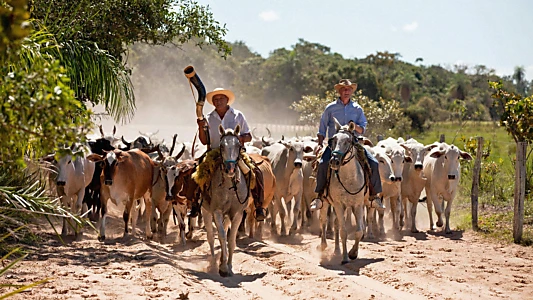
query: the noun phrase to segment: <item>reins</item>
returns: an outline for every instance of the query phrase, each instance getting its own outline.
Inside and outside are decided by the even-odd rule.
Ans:
[[[360,189],[354,192],[350,192],[347,188],[343,183],[339,175],[339,171],[340,167],[345,165],[352,160],[355,156],[355,150],[354,152],[355,144],[355,138],[353,134],[348,131],[342,130],[338,132],[343,132],[348,134],[352,137],[350,147],[347,152],[337,151],[338,150],[332,151],[332,157],[334,153],[335,154],[340,154],[341,158],[341,166],[336,170],[334,170],[335,176],[340,184],[347,193],[351,195],[355,195],[361,192],[367,185],[366,177],[363,170],[364,182]],[[328,181],[329,182],[331,181],[331,177],[332,171],[329,167],[330,171]],[[331,188],[329,183],[327,187],[328,189],[328,194],[330,193],[329,189]],[[351,155],[346,159],[345,157],[348,152]],[[362,169],[363,167],[359,161],[358,162]]]

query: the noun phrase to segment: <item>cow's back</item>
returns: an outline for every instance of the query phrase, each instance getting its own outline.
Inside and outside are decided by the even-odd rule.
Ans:
[[[118,164],[113,179],[113,185],[111,189],[120,189],[125,192],[126,192],[135,199],[141,198],[152,186],[152,181],[154,169],[154,163],[147,154],[137,149],[133,149],[123,153],[125,160]]]

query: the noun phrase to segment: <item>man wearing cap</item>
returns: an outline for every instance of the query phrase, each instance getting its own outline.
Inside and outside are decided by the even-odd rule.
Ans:
[[[321,117],[319,129],[317,134],[319,147],[317,152],[321,150],[327,132],[328,142],[328,146],[324,150],[318,165],[316,186],[315,191],[319,196],[311,202],[311,210],[321,209],[324,197],[324,191],[326,186],[328,165],[331,158],[331,139],[336,132],[334,118],[336,118],[341,125],[346,125],[352,120],[356,125],[355,130],[357,134],[362,135],[365,131],[367,125],[367,121],[362,108],[359,104],[350,99],[357,87],[357,84],[347,79],[343,79],[333,87],[338,92],[339,96],[334,102],[328,104]],[[371,184],[369,184],[370,198],[372,205],[378,209],[385,209],[378,195],[382,191],[381,182],[379,174],[379,166],[377,160],[365,149],[366,157],[371,169]]]
[[[247,142],[251,141],[252,137],[246,119],[242,113],[230,106],[235,100],[235,96],[233,92],[229,90],[221,88],[216,88],[211,92],[207,93],[206,98],[209,103],[215,107],[213,111],[207,114],[206,119],[196,120],[199,127],[199,138],[203,145],[207,145],[208,141],[207,135],[203,129],[207,122],[209,125],[209,148],[215,149],[220,147],[220,133],[218,129],[220,124],[225,128],[234,128],[239,124],[241,128],[238,138],[242,146]],[[264,194],[263,189],[263,177],[259,168],[253,168],[256,180],[255,188],[251,190],[256,208],[255,216],[257,221],[263,221],[265,218],[265,213],[262,207]]]

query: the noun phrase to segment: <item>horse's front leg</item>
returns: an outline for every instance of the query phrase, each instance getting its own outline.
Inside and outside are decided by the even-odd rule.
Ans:
[[[214,220],[217,228],[219,241],[220,242],[221,250],[222,254],[221,255],[219,267],[219,273],[222,277],[226,277],[230,275],[227,264],[228,258],[228,251],[227,236],[224,223],[224,216],[220,210],[216,210],[213,214]],[[236,233],[238,230],[238,223],[231,231]],[[242,219],[242,214],[240,214],[240,215]],[[240,218],[238,221],[240,222]]]
[[[326,228],[328,221],[328,213],[329,203],[325,201],[323,201],[323,206],[320,210],[319,221],[320,221],[321,235],[321,244],[319,250],[323,251],[327,248],[326,233]]]
[[[239,225],[243,217],[242,211],[239,211],[233,218],[231,224],[231,230],[229,231],[228,242],[229,250],[228,248],[227,269],[227,275],[225,276],[231,276],[233,275],[232,268],[232,260],[234,251],[236,244],[236,239],[238,231],[234,229],[239,227]]]
[[[202,208],[203,213],[205,220],[205,228],[206,230],[208,243],[210,247],[211,257],[213,259],[215,258],[214,247],[214,240],[213,219],[213,215],[204,208]]]
[[[334,209],[340,231],[340,235],[342,243],[342,254],[343,258],[342,260],[342,264],[345,264],[349,262],[346,243],[347,241],[347,235],[344,217],[345,211],[344,206],[340,203],[335,203],[334,205]]]
[[[349,257],[351,260],[355,260],[358,256],[359,245],[364,236],[363,231],[364,227],[363,220],[364,214],[364,210],[363,205],[356,205],[353,209],[355,214],[356,220],[356,224],[355,241],[354,245],[350,251],[349,253]]]

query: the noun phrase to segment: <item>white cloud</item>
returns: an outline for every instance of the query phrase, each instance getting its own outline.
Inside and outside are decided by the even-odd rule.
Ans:
[[[415,21],[413,21],[413,22],[409,24],[406,24],[401,28],[405,31],[410,32],[415,31],[418,27],[418,23]]]
[[[279,13],[276,13],[278,12],[271,10],[267,10],[269,11],[264,11],[259,14],[259,16],[263,21],[270,22],[276,21],[280,19]]]

